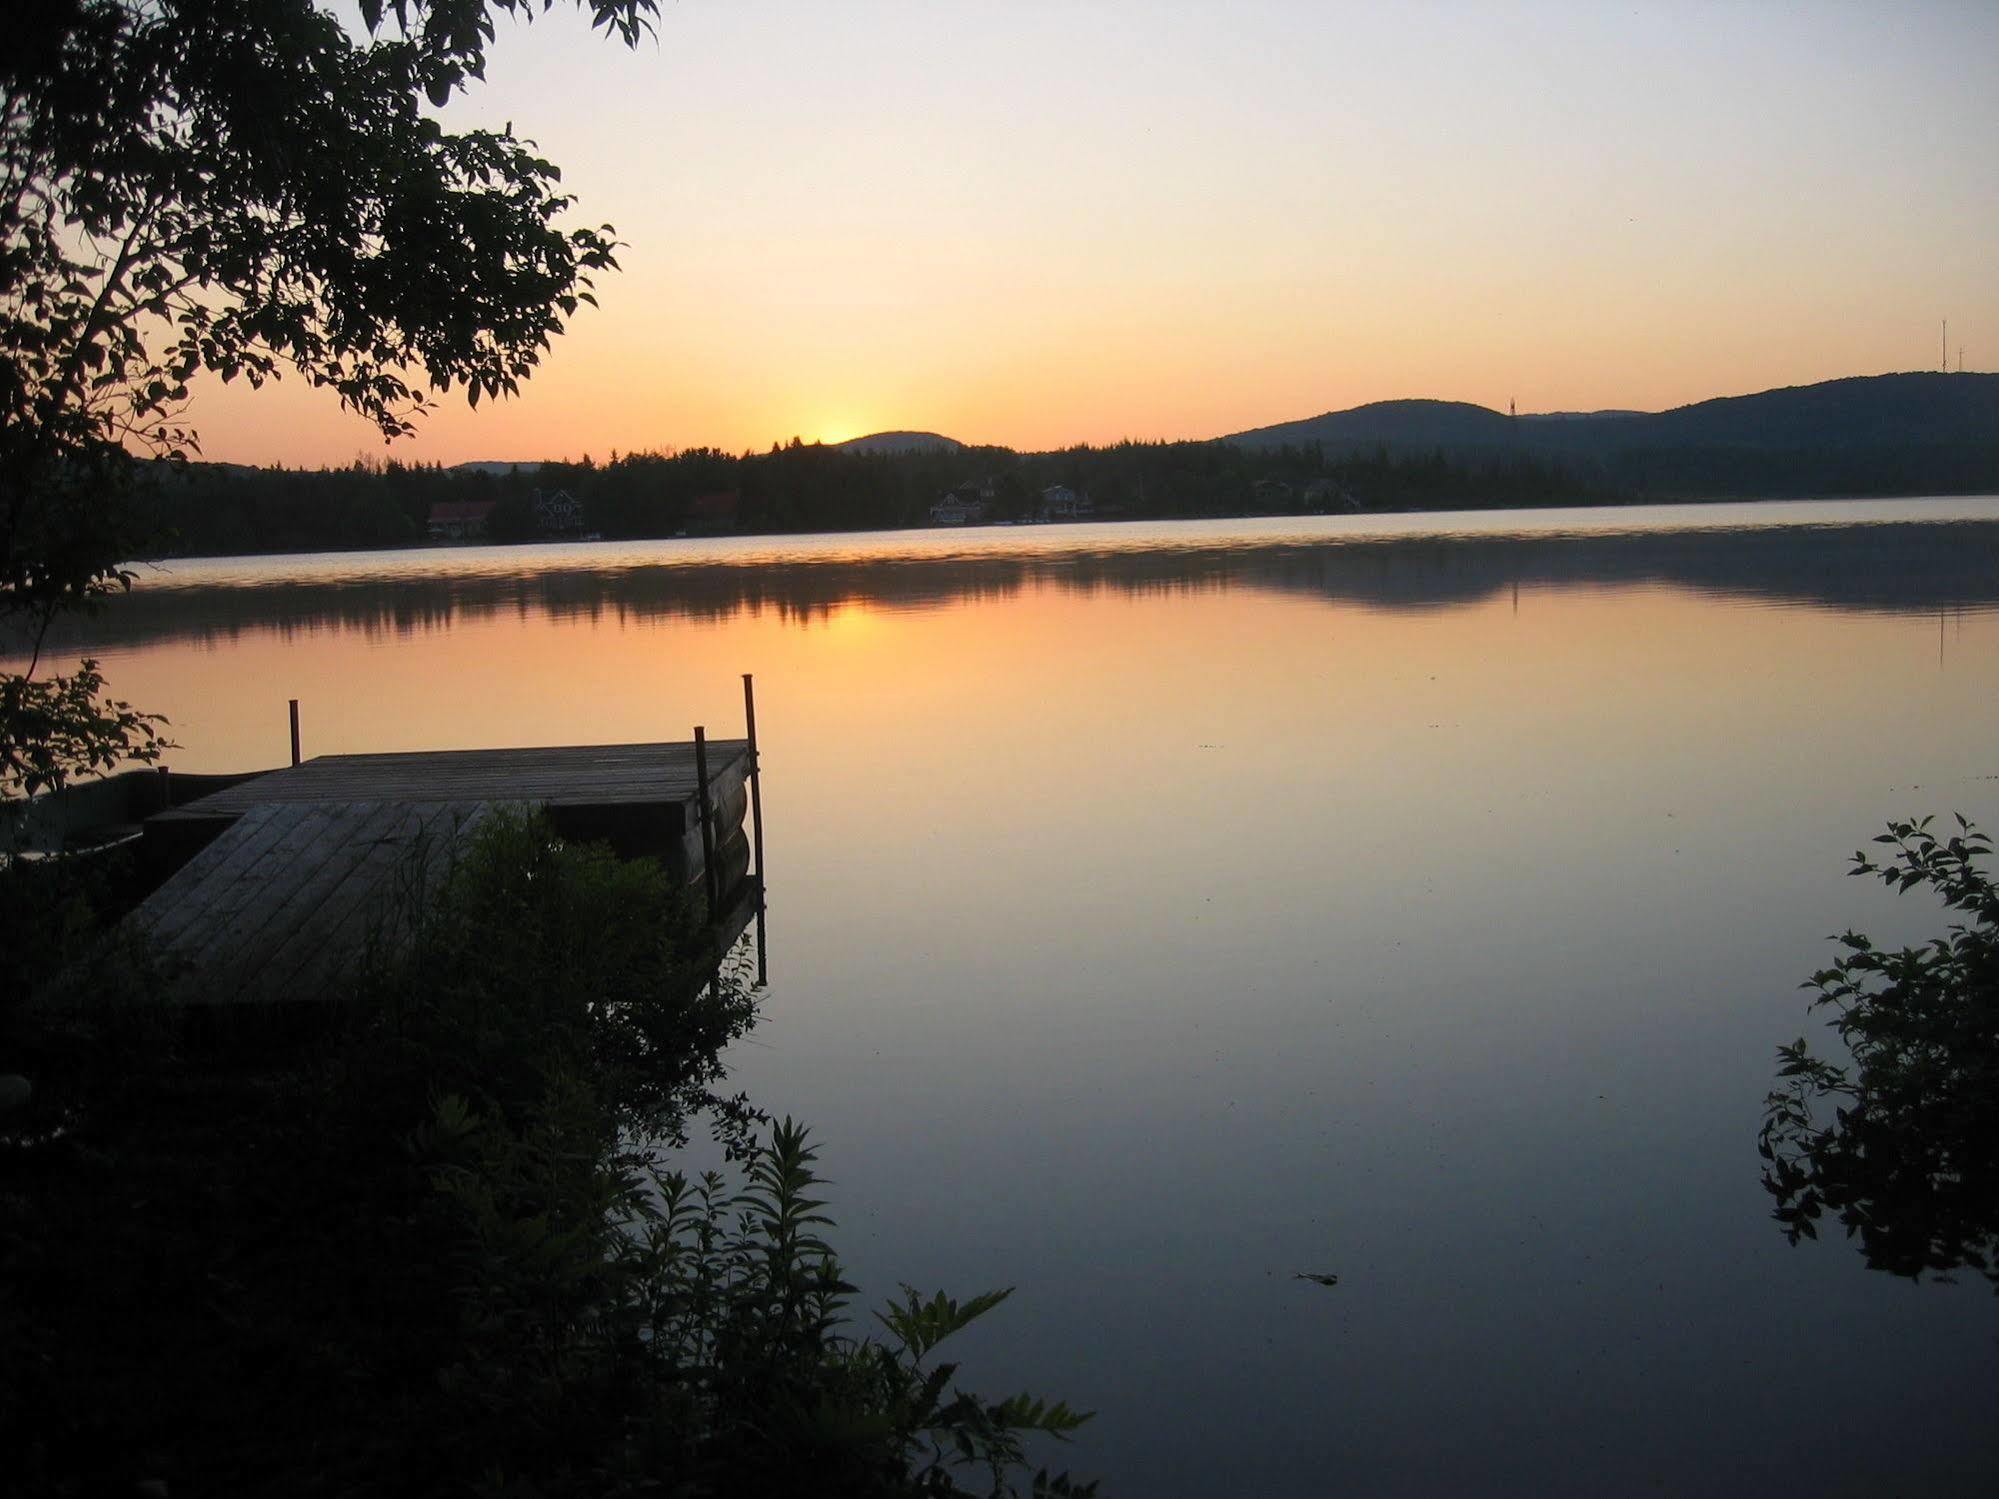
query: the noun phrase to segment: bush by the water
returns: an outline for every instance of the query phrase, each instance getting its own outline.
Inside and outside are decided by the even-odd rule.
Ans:
[[[538,821],[506,818],[483,832],[403,949],[380,960],[349,1002],[289,1015],[167,1012],[144,992],[143,964],[103,969],[121,976],[8,997],[0,1069],[33,1077],[32,1103],[0,1121],[0,1438],[10,1491],[83,1495],[163,1482],[171,1494],[949,1494],[1090,1491],[1026,1469],[1024,1441],[1073,1431],[1083,1416],[1026,1396],[992,1402],[960,1391],[936,1343],[1001,1300],[904,1297],[880,1316],[886,1336],[860,1337],[844,1319],[852,1293],[829,1243],[806,1130],[720,1094],[722,1048],[752,1025],[755,1007],[739,978],[722,972],[656,867],[558,843]],[[659,1147],[682,1141],[702,1118],[728,1146],[728,1169],[691,1179],[659,1169]],[[45,907],[75,924],[78,899],[46,893]],[[4,871],[9,881],[59,881],[46,869]]]
[[[1817,1056],[1804,1038],[1779,1050],[1779,1086],[1768,1096],[1760,1146],[1775,1213],[1791,1242],[1817,1237],[1819,1221],[1832,1212],[1874,1267],[1913,1278],[1967,1268],[1999,1286],[1999,890],[1986,866],[1991,841],[1961,817],[1955,832],[1939,837],[1929,819],[1893,823],[1873,841],[1891,851],[1886,860],[1856,852],[1851,874],[1878,878],[1901,892],[1923,887],[1964,918],[1927,943],[1887,950],[1851,930],[1840,937],[1841,956],[1807,980],[1850,1061]]]

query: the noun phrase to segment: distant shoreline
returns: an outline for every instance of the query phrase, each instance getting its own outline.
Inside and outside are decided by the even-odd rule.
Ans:
[[[152,557],[364,550],[437,542],[623,539],[877,531],[978,523],[1201,519],[1814,498],[1908,497],[1999,492],[1999,374],[1873,376],[1706,402],[1664,413],[1569,419],[1517,418],[1460,402],[1389,402],[1205,442],[1127,442],[1042,453],[969,447],[935,434],[880,434],[838,446],[793,442],[740,456],[711,449],[626,454],[610,461],[450,468],[392,462],[318,471],[252,470],[217,465],[151,466],[135,534],[160,538]]]
[[[656,542],[746,542],[760,539],[898,535],[946,536],[1004,534],[1035,535],[1090,527],[1195,524],[1234,521],[1300,521],[1422,515],[1489,516],[1514,512],[1629,510],[1662,510],[1695,507],[1863,504],[1903,501],[1999,500],[1999,488],[1945,494],[1888,492],[1871,494],[1776,496],[1709,495],[1696,497],[1617,499],[1586,503],[1565,501],[1497,507],[1432,506],[1333,513],[1281,511],[1163,517],[1099,515],[1077,520],[1034,522],[996,522],[971,525],[865,526],[836,530],[814,529],[720,533],[672,537],[527,538],[515,541],[435,541],[426,539],[361,546],[329,546],[254,551],[156,553],[127,559],[128,565],[143,566],[180,562],[224,562],[241,558],[415,552],[473,552],[560,546],[582,550]]]

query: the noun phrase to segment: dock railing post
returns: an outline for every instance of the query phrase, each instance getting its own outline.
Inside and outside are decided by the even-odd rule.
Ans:
[[[290,742],[291,746],[291,764],[295,767],[301,763],[301,754],[299,712],[299,699],[289,699]]]
[[[757,980],[759,987],[768,983],[766,922],[767,890],[764,871],[764,855],[761,819],[760,770],[752,673],[743,673],[748,757],[748,769],[757,905],[756,910]]]

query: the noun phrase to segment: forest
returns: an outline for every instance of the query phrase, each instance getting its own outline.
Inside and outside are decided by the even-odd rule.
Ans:
[[[734,455],[712,449],[614,454],[606,461],[450,468],[390,461],[323,470],[258,469],[216,464],[154,465],[147,496],[157,555],[213,555],[400,546],[424,542],[433,504],[492,500],[488,540],[537,540],[536,491],[566,491],[582,505],[582,531],[611,540],[695,534],[769,534],[904,528],[930,524],[930,506],[955,488],[974,485],[989,494],[987,521],[1035,520],[1042,490],[1058,484],[1077,490],[1098,519],[1180,519],[1331,512],[1523,507],[1617,502],[1630,495],[1534,456],[1332,452],[1319,445],[1253,450],[1221,442],[1131,442],[1026,455],[999,446],[879,454],[793,440],[763,452]]]

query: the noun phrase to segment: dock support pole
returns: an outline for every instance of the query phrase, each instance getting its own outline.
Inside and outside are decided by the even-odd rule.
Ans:
[[[710,810],[708,765],[704,726],[695,726],[694,732],[697,778],[697,801],[704,860],[704,878],[708,916],[711,928],[719,918],[719,892],[715,837]]]
[[[756,931],[758,986],[768,985],[766,918],[767,892],[764,871],[760,786],[760,770],[752,673],[743,673],[753,847],[757,896]]]
[[[706,892],[709,929],[707,941],[716,942],[716,965],[709,981],[712,993],[719,998],[721,991],[721,953],[715,935],[720,914],[719,873],[716,866],[716,843],[709,801],[709,778],[704,727],[696,726],[694,730],[697,777],[697,798],[704,859],[704,881]]]
[[[290,738],[291,748],[291,765],[296,766],[301,763],[300,726],[299,724],[299,700],[294,698],[289,701]]]

